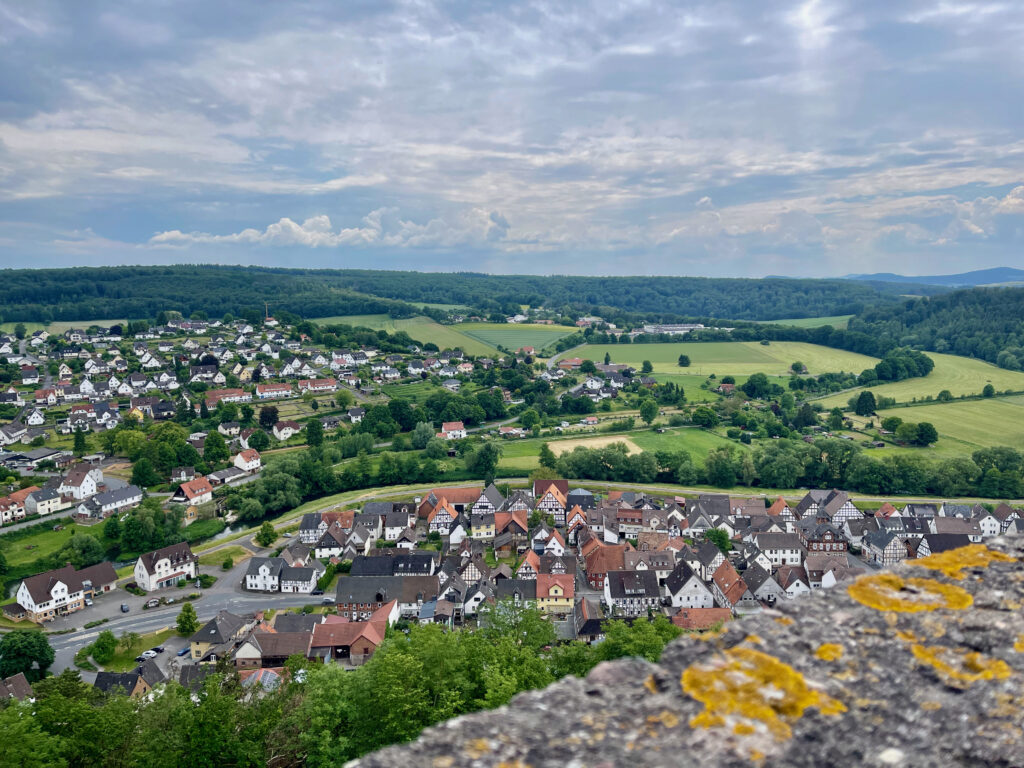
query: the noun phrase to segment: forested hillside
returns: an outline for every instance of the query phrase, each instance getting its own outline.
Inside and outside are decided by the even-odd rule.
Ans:
[[[297,270],[201,265],[5,271],[0,286],[0,305],[5,321],[77,320],[87,318],[153,318],[159,311],[173,309],[188,315],[197,310],[216,318],[228,312],[241,316],[244,310],[262,309],[264,301],[271,303],[271,311],[284,310],[306,317],[382,313],[404,318],[420,311],[404,302],[463,304],[486,313],[516,311],[520,304],[600,312],[605,306],[653,318],[708,317],[754,320],[851,314],[877,303],[897,308],[900,293],[936,292],[942,289],[838,280],[738,279],[671,277],[595,277],[426,273],[355,270]]]
[[[850,332],[874,337],[879,343],[912,347],[979,358],[1011,370],[1020,370],[1024,364],[1024,288],[985,289],[963,290],[939,296],[909,300],[897,306],[873,307],[853,318],[849,326]]]

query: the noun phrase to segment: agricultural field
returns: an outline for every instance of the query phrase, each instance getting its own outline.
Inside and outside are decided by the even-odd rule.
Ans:
[[[567,327],[538,324],[469,323],[463,323],[457,326],[459,332],[482,343],[495,347],[501,346],[513,352],[522,347],[531,346],[539,351],[576,331]]]
[[[578,447],[590,449],[602,448],[616,443],[625,445],[629,454],[640,453],[641,449],[629,438],[618,435],[604,435],[599,436],[553,441],[550,445],[552,451],[557,457]]]
[[[382,391],[390,398],[401,398],[413,403],[421,404],[429,397],[434,394],[441,391],[447,391],[427,380],[424,380],[407,384],[386,384],[381,387]]]
[[[748,450],[747,446],[729,440],[711,432],[693,428],[668,428],[663,434],[647,429],[618,433],[601,433],[561,438],[533,438],[500,442],[503,454],[498,466],[530,471],[536,468],[541,444],[547,442],[556,455],[579,446],[594,448],[618,442],[626,443],[631,450],[635,449],[653,451],[664,450],[676,452],[683,450],[688,451],[696,462],[702,462],[710,450],[729,445],[739,450]]]
[[[774,342],[766,346],[753,342],[678,342],[680,343],[586,345],[570,355],[602,362],[607,351],[613,363],[626,363],[640,370],[643,360],[651,360],[655,374],[682,374],[705,377],[711,374],[741,376],[761,372],[771,375],[785,376],[794,361],[802,361],[811,374],[846,371],[859,372],[876,364],[878,359],[855,353],[802,342]],[[688,355],[692,363],[686,370],[678,366],[678,357],[682,354]]]
[[[896,416],[908,422],[930,422],[935,426],[940,438],[936,446],[944,453],[968,454],[980,448],[996,446],[1008,446],[1024,451],[1024,395],[1016,397],[962,401],[958,402],[890,409],[878,413],[878,417]]]
[[[991,383],[997,391],[1024,391],[1024,372],[1009,371],[979,360],[959,356],[927,352],[935,362],[935,367],[928,376],[908,379],[898,382],[869,387],[876,396],[894,397],[900,403],[910,402],[930,396],[935,397],[940,391],[948,389],[953,396],[979,394],[987,383]],[[859,388],[826,397],[816,401],[826,408],[838,406],[846,409],[849,398],[860,392]]]
[[[845,329],[849,320],[854,315],[848,314],[849,315],[828,316],[812,318],[797,318],[762,321],[758,321],[764,324],[772,324],[803,328],[816,328],[828,325],[838,329]]]
[[[427,317],[396,319],[384,314],[367,315],[337,316],[311,319],[318,324],[344,324],[367,327],[373,330],[404,331],[411,337],[422,343],[434,343],[441,349],[458,347],[468,354],[477,355],[491,355],[497,351],[493,346],[463,333],[454,326],[442,325]]]
[[[81,329],[85,329],[92,325],[107,327],[128,322],[126,319],[88,319],[86,320],[64,321],[54,321],[48,324],[33,322],[25,322],[26,332],[30,334],[37,330],[46,330],[52,334],[60,334],[72,327]],[[0,330],[10,333],[14,332],[17,321],[0,323]]]

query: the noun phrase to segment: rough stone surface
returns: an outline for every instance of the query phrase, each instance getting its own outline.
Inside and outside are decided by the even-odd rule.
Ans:
[[[418,740],[366,756],[352,765],[439,768],[611,768],[615,766],[1024,766],[1024,538],[1005,538],[960,551],[945,571],[904,565],[877,581],[820,591],[731,625],[714,638],[683,637],[669,646],[657,666],[633,659],[602,664],[585,679],[564,679],[544,690],[521,694],[507,707],[457,718],[425,731]],[[872,607],[851,597],[850,591],[889,610]],[[956,577],[956,567],[964,562],[975,562]],[[990,551],[1002,553],[1002,560],[990,562]]]

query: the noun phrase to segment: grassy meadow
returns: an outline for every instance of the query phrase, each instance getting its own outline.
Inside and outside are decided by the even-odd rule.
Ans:
[[[1024,373],[1002,369],[980,360],[952,355],[927,352],[928,356],[935,361],[935,367],[928,376],[908,379],[901,381],[870,387],[876,396],[894,397],[900,403],[911,402],[915,399],[920,400],[928,396],[936,397],[940,391],[949,389],[953,396],[980,394],[986,384],[991,383],[997,391],[1024,391]],[[816,401],[827,408],[837,406],[845,408],[849,399],[861,390],[858,388],[826,397]]]
[[[600,363],[607,352],[614,363],[629,364],[639,369],[644,360],[650,360],[655,373],[696,375],[705,377],[711,374],[740,376],[761,372],[771,375],[787,375],[792,362],[802,361],[811,374],[844,371],[859,372],[878,363],[875,358],[846,351],[802,342],[773,342],[767,346],[754,342],[681,342],[646,344],[589,344],[571,354]],[[678,367],[678,357],[682,354],[689,355],[691,366],[685,369]]]
[[[343,324],[366,327],[373,330],[404,331],[411,337],[424,344],[432,342],[442,349],[459,347],[468,354],[487,356],[495,353],[496,349],[490,344],[460,332],[456,326],[442,325],[427,317],[396,319],[384,314],[336,316],[311,319],[320,325],[333,324]]]
[[[938,447],[947,452],[968,454],[980,448],[996,446],[1008,446],[1024,451],[1024,396],[1017,397],[962,401],[891,409],[879,412],[879,417],[896,416],[908,422],[931,422],[939,433]]]
[[[847,315],[828,316],[812,318],[795,318],[764,321],[758,321],[764,324],[772,324],[803,328],[816,328],[828,325],[838,329],[845,329],[849,320],[853,315],[849,314]]]
[[[463,323],[453,327],[466,336],[493,347],[501,346],[514,352],[521,347],[532,346],[538,351],[564,337],[572,334],[577,329],[561,326],[534,324],[468,323]]]

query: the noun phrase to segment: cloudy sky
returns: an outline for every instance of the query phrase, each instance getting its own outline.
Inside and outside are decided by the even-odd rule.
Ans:
[[[930,274],[1001,265],[1024,266],[1024,6],[1019,2],[810,1],[802,2],[534,2],[345,0],[341,2],[61,2],[0,0],[0,267],[191,262],[580,274],[827,275],[877,271]]]

